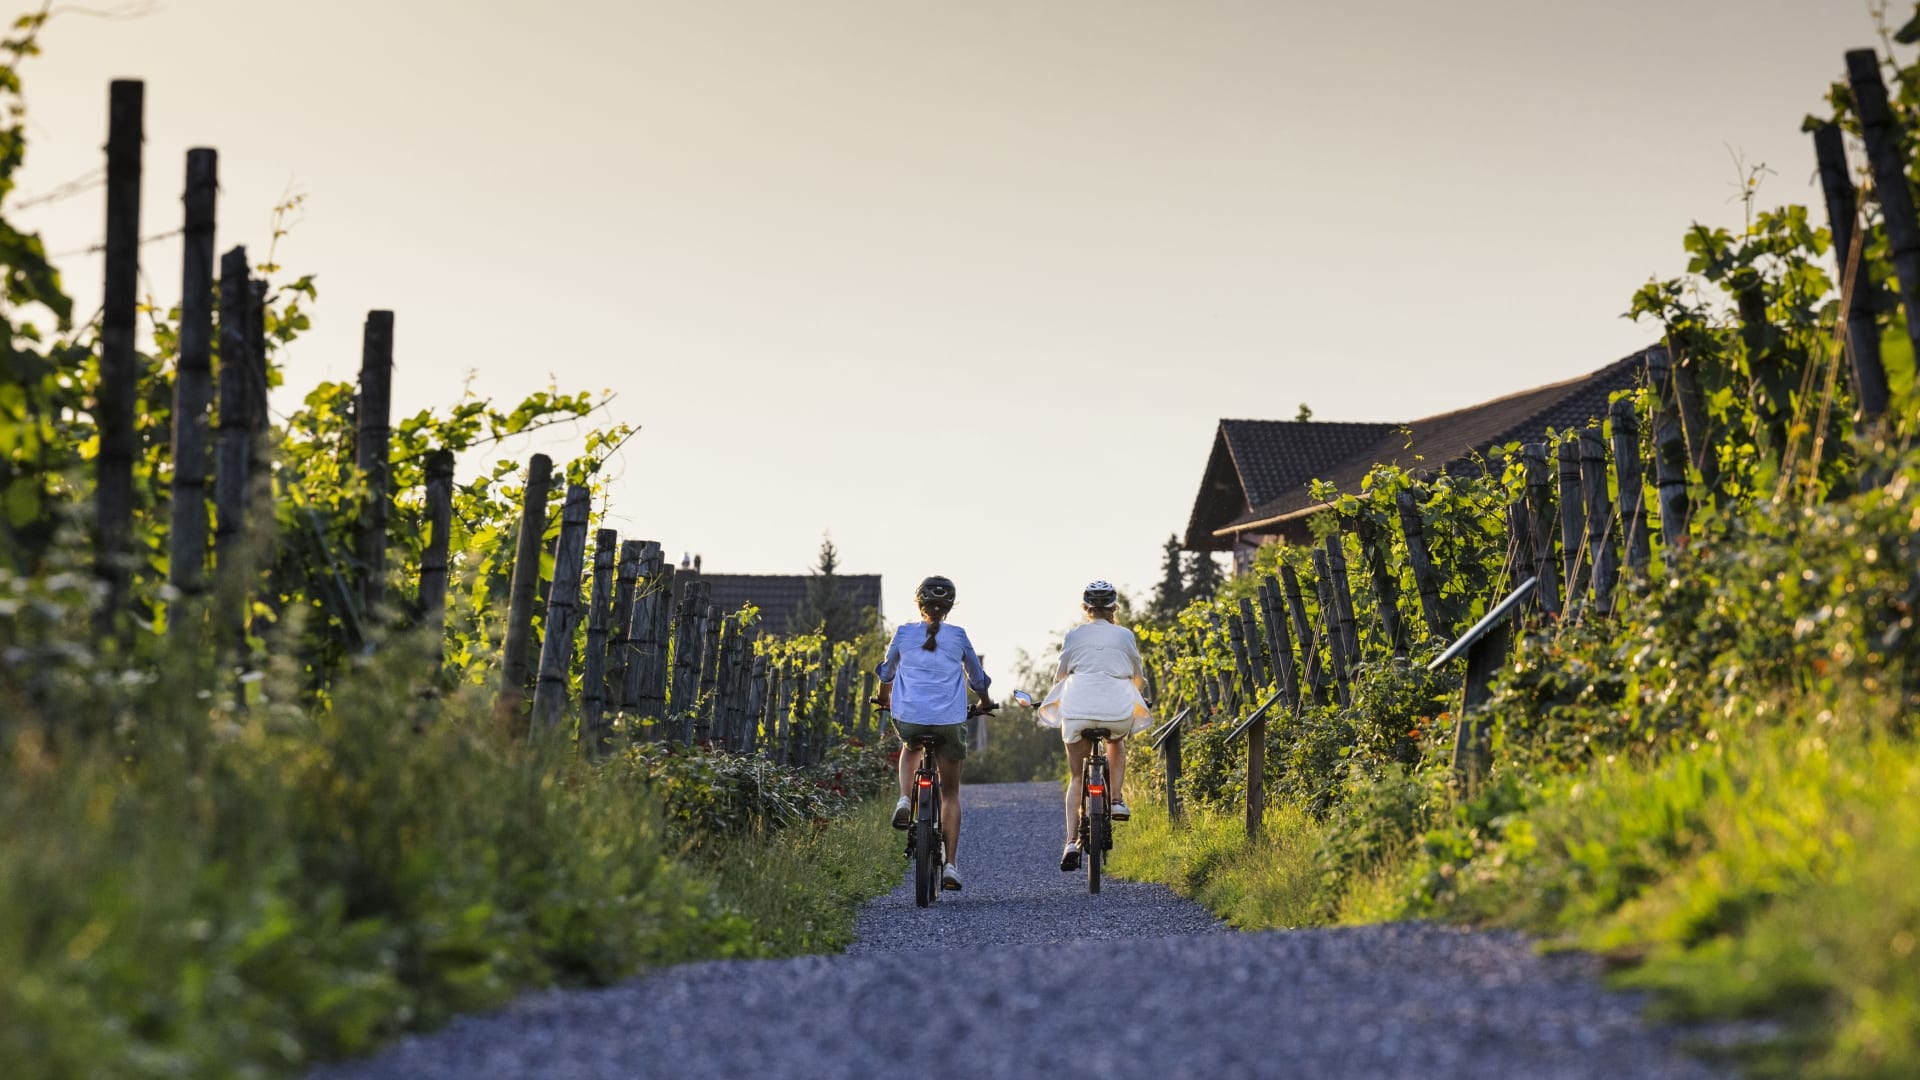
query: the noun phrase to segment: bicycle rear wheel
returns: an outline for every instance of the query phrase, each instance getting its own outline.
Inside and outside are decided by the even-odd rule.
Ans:
[[[937,813],[934,800],[928,789],[921,789],[917,819],[914,824],[914,839],[915,859],[914,872],[916,905],[926,908],[938,898],[941,870],[936,833]]]
[[[1090,796],[1087,809],[1088,823],[1088,835],[1083,856],[1086,868],[1088,889],[1091,894],[1099,894],[1101,886],[1101,877],[1105,851],[1108,845],[1107,796]]]

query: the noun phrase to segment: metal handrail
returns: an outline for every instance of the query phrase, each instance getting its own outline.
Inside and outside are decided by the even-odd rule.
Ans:
[[[1274,705],[1279,702],[1283,695],[1282,691],[1276,690],[1271,696],[1238,724],[1226,737],[1229,742],[1236,740],[1256,721],[1263,718]]]
[[[1519,586],[1458,639],[1439,657],[1429,664],[1428,671],[1437,671],[1444,665],[1464,654],[1466,650],[1506,619],[1513,609],[1531,593],[1538,583],[1538,578],[1531,577],[1522,582]]]
[[[1181,711],[1170,721],[1150,737],[1150,748],[1158,750],[1169,736],[1180,728],[1180,726],[1194,709],[1190,706]]]

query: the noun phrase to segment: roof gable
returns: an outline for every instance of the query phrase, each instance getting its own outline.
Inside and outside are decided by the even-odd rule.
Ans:
[[[1217,540],[1218,531],[1252,509],[1305,486],[1315,478],[1376,445],[1396,425],[1374,422],[1275,421],[1223,418],[1219,424],[1203,481],[1190,518],[1185,545],[1189,550],[1216,549],[1227,546]]]
[[[709,602],[729,614],[751,602],[760,610],[763,628],[769,633],[786,634],[806,629],[794,625],[805,599],[809,575],[772,575],[700,573],[697,579],[709,585]],[[881,609],[881,575],[837,575],[842,592],[859,608]],[[689,573],[688,580],[695,580]]]
[[[1313,480],[1323,480],[1343,491],[1353,491],[1376,465],[1387,464],[1424,472],[1478,470],[1480,457],[1493,447],[1515,442],[1540,440],[1549,432],[1581,427],[1605,415],[1611,394],[1635,387],[1644,381],[1645,350],[1589,374],[1401,425],[1385,425],[1391,433],[1333,467],[1324,469],[1251,509],[1215,532],[1219,536],[1274,527],[1310,515],[1326,505],[1312,497],[1309,488]]]

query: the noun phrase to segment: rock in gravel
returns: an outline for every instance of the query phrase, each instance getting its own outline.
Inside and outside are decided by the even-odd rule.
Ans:
[[[374,1057],[319,1070],[318,1080],[482,1080],[495,1077],[606,1078],[788,1078],[1093,1076],[1107,1078],[1344,1077],[1711,1078],[1720,1074],[1676,1051],[1677,1033],[1643,1022],[1635,999],[1602,991],[1590,963],[1576,957],[1539,957],[1522,936],[1412,924],[1329,930],[1237,934],[1161,886],[1115,881],[1089,897],[1082,876],[1057,870],[1062,822],[1058,784],[968,787],[959,855],[966,889],[919,910],[906,883],[861,912],[858,940],[847,955],[775,961],[718,961],[665,969],[609,989],[533,994],[493,1015],[464,1018],[433,1034],[404,1039]]]

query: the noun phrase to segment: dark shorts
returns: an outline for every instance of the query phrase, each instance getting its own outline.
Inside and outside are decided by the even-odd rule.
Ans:
[[[924,725],[900,721],[896,718],[892,720],[893,726],[905,744],[910,744],[914,738],[925,735],[932,735],[940,740],[936,747],[938,757],[951,761],[963,761],[966,755],[965,737],[967,724]]]

